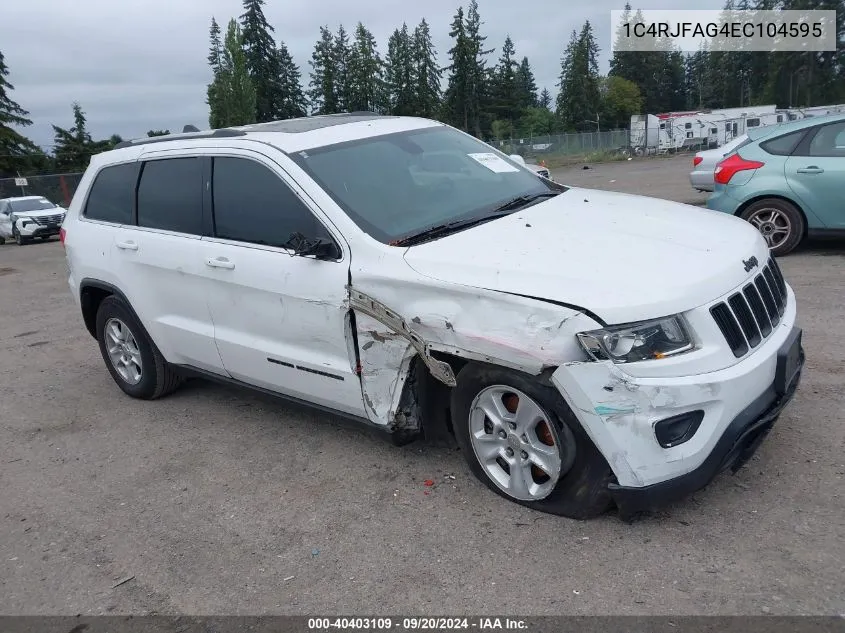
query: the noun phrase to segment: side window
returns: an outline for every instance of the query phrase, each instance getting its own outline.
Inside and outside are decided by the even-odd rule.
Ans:
[[[198,235],[202,234],[202,177],[201,164],[199,158],[175,158],[173,159],[151,160],[144,163],[138,190],[138,226]]]
[[[809,144],[809,155],[822,157],[826,156],[835,157],[845,157],[845,121],[839,122],[821,126]]]
[[[746,124],[748,128],[760,126],[760,119],[758,118],[753,118],[747,120]]]
[[[789,155],[793,152],[800,141],[804,137],[805,130],[800,130],[795,132],[780,136],[761,143],[760,147],[769,154],[785,156]]]
[[[90,219],[123,224],[130,224],[132,220],[132,207],[137,174],[137,163],[127,163],[104,168],[96,176],[87,200],[83,215]]]
[[[294,192],[270,169],[252,160],[242,158],[220,157],[213,160],[213,200],[215,236],[222,238],[258,244],[282,247],[289,241],[292,233],[298,232],[310,239],[317,237],[318,223],[315,217]]]
[[[692,124],[688,122],[689,123],[685,123],[685,129],[690,129],[692,128]]]

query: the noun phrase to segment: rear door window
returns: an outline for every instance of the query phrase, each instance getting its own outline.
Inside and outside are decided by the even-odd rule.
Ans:
[[[146,161],[143,166],[138,192],[138,225],[144,227],[197,235],[202,234],[202,188],[203,184],[201,164],[198,158],[191,157]]]
[[[821,157],[845,157],[845,121],[825,125],[820,127],[812,139],[809,144],[809,155]]]
[[[87,200],[83,216],[89,219],[122,224],[129,224],[132,220],[132,207],[138,167],[137,163],[127,163],[103,168],[96,176]]]

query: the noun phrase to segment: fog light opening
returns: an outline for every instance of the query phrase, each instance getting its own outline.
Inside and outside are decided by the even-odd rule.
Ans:
[[[657,440],[661,447],[666,448],[670,448],[684,443],[691,439],[697,431],[704,417],[704,411],[700,410],[696,410],[678,415],[658,421],[654,426],[655,435]]]

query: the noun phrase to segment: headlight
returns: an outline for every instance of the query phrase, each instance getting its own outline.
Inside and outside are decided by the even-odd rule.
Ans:
[[[663,318],[605,328],[577,334],[581,346],[594,360],[611,360],[616,363],[624,363],[663,358],[692,350],[694,345],[682,316],[676,315]]]

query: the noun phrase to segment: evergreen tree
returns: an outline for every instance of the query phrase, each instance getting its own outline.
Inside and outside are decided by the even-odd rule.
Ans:
[[[347,106],[349,111],[379,111],[383,104],[384,97],[383,74],[383,63],[377,51],[377,47],[374,36],[360,21],[356,28],[354,38],[348,55],[348,99]]]
[[[489,102],[491,94],[488,81],[491,75],[486,66],[485,56],[492,53],[494,49],[484,50],[484,42],[488,39],[480,34],[480,29],[483,23],[478,12],[478,0],[470,0],[466,21],[465,31],[469,46],[469,88],[470,128],[476,137],[481,138],[484,128],[488,128],[492,121],[487,121],[483,115],[484,108]]]
[[[79,103],[72,103],[74,123],[68,130],[52,124],[54,132],[54,153],[55,165],[57,169],[70,172],[77,172],[84,171],[87,167],[91,157],[95,152],[94,144],[90,135],[87,130],[87,119]]]
[[[466,33],[463,7],[459,7],[454,17],[449,34],[454,40],[454,46],[447,52],[451,63],[446,69],[450,72],[445,98],[445,104],[447,119],[451,124],[465,131],[469,131],[470,121],[470,80],[471,68],[470,46]]]
[[[537,88],[533,72],[527,57],[523,57],[522,61],[517,72],[517,80],[520,99],[519,98],[520,106],[524,108],[537,106]]]
[[[255,121],[264,122],[273,120],[279,109],[280,94],[278,60],[275,43],[272,34],[273,28],[267,21],[262,8],[266,0],[243,0],[244,13],[240,16],[243,46],[246,58],[246,64],[254,87],[256,104]]]
[[[415,29],[413,37],[412,48],[413,77],[416,81],[415,98],[415,113],[419,116],[430,118],[434,117],[440,108],[441,96],[441,72],[436,60],[436,51],[433,45],[428,23],[424,18]]]
[[[493,50],[484,50],[485,37],[480,35],[481,21],[476,0],[472,0],[465,18],[463,8],[459,7],[451,26],[450,35],[454,40],[454,44],[448,53],[451,64],[446,69],[450,72],[445,99],[446,114],[449,121],[458,128],[468,131],[479,137],[482,135],[483,115],[482,111],[487,92],[486,82],[489,76],[484,57]]]
[[[547,88],[544,88],[540,94],[538,98],[538,106],[547,109],[551,109],[552,100],[551,95]]]
[[[39,149],[29,140],[11,127],[13,125],[21,127],[32,125],[32,121],[27,118],[28,112],[10,98],[9,94],[14,88],[6,78],[9,74],[2,51],[0,54],[0,176],[5,174],[14,175],[19,171],[26,170],[29,166],[29,157],[34,153],[40,153]]]
[[[210,110],[209,124],[213,128],[217,128],[255,123],[256,91],[248,70],[246,56],[242,43],[242,34],[238,23],[233,19],[229,22],[220,57],[220,66],[208,90]]]
[[[521,114],[523,98],[521,82],[518,75],[520,68],[514,58],[515,52],[513,42],[508,34],[503,45],[498,63],[493,72],[490,83],[492,96],[492,101],[490,109],[495,119],[501,121],[499,137],[503,131],[502,124],[512,132],[515,123]]]
[[[219,72],[222,64],[222,50],[221,31],[219,26],[214,17],[212,17],[210,29],[210,47],[209,54],[207,58],[208,62],[214,73]]]
[[[150,130],[147,132],[147,136],[150,137],[154,137],[165,136],[170,134],[170,129],[165,129],[167,130]]]
[[[285,44],[280,42],[276,53],[277,59],[279,94],[275,114],[278,119],[285,119],[307,116],[307,101],[302,88],[300,69],[295,63]]]
[[[560,89],[557,100],[557,113],[562,125],[568,130],[577,130],[590,129],[600,113],[601,106],[599,90],[598,55],[599,49],[594,38],[590,22],[586,21],[579,35],[573,31],[562,61],[559,85]]]
[[[321,26],[320,31],[320,37],[315,46],[310,63],[312,69],[310,75],[310,88],[309,95],[312,106],[316,114],[332,114],[340,111],[337,97],[338,93],[337,83],[338,78],[334,64],[334,38],[327,26]]]
[[[335,99],[337,103],[337,112],[349,112],[350,92],[349,69],[349,62],[351,51],[349,36],[341,23],[334,38],[332,50],[332,61],[336,77],[335,88],[336,90]]]
[[[388,50],[385,65],[385,107],[389,113],[397,115],[413,115],[417,114],[414,56],[416,50],[412,51],[412,42],[405,23],[402,28],[394,30],[388,41]]]

